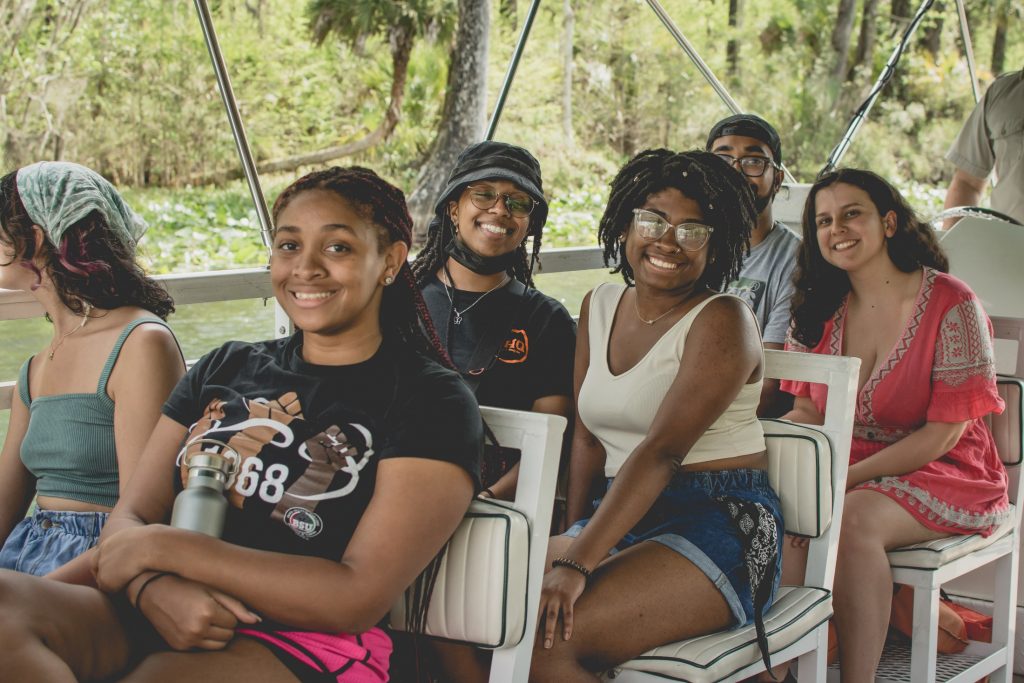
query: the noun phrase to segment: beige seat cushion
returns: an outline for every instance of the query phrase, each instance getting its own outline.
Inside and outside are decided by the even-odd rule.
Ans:
[[[717,681],[761,659],[754,626],[751,625],[656,648],[625,664],[620,669],[647,672],[673,680],[694,682]],[[823,589],[799,586],[781,586],[777,593],[776,600],[765,617],[764,621],[770,652],[777,652],[794,643],[831,617],[831,593]]]
[[[780,494],[783,517],[787,533],[814,538],[821,536],[830,525],[833,502],[832,469],[832,449],[827,435],[818,427],[771,419],[761,419],[769,460],[769,478],[773,489]]]
[[[986,547],[1008,534],[1012,534],[1015,516],[1012,504],[1009,517],[987,537],[976,534],[951,536],[899,548],[889,552],[887,556],[892,567],[933,570],[972,552]]]
[[[523,637],[525,623],[529,545],[529,524],[524,514],[503,501],[475,500],[451,539],[442,560],[427,615],[425,634],[436,637],[467,642],[482,647],[495,649],[515,646]],[[406,602],[404,594],[391,609],[391,625],[397,630],[405,630],[406,616]]]

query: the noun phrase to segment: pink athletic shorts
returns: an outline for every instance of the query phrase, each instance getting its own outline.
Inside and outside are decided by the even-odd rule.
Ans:
[[[280,630],[264,631],[246,628],[236,630],[238,634],[247,636],[261,641],[304,683],[386,683],[389,679],[389,660],[393,648],[391,638],[380,628],[375,627],[359,635]]]

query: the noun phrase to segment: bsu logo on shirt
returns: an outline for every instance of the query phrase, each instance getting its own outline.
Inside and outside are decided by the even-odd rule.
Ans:
[[[510,336],[504,341],[498,354],[498,360],[504,363],[513,364],[522,363],[527,359],[529,351],[529,343],[528,336],[525,330],[512,328],[510,331]]]

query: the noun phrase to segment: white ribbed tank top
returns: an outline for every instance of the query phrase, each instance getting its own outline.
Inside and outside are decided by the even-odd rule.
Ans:
[[[606,453],[605,476],[614,477],[627,458],[647,434],[655,415],[678,373],[687,335],[693,322],[706,305],[718,297],[731,295],[717,294],[697,305],[672,326],[633,368],[614,376],[608,366],[608,345],[613,319],[626,287],[620,284],[601,284],[590,296],[588,329],[590,352],[589,366],[579,394],[578,409],[582,422],[603,445]],[[682,462],[686,465],[760,452],[765,449],[763,431],[756,415],[762,384],[760,380],[743,386],[733,402],[693,446]],[[686,415],[686,405],[679,405],[680,416]]]

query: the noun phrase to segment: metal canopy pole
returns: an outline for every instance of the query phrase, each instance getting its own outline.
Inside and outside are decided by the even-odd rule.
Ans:
[[[830,154],[825,167],[820,171],[819,175],[829,172],[835,169],[848,149],[852,141],[884,87],[893,76],[895,68],[924,15],[934,4],[935,0],[924,0],[894,49],[877,79],[875,84],[865,100],[855,112],[843,137]]]
[[[980,93],[972,42],[969,30],[965,8],[963,0],[956,0],[961,34],[964,46],[965,54],[970,74],[972,90],[976,105],[980,100]]]
[[[724,85],[720,82],[664,9],[658,0],[646,0],[648,4],[662,23],[693,63],[704,78],[734,115],[745,112],[728,92]],[[782,168],[785,177],[788,182],[795,184],[796,180],[783,164]]]
[[[516,72],[540,4],[540,0],[533,0],[529,9],[512,57],[510,62],[493,112],[485,134],[485,140],[492,140],[494,135]]]
[[[260,234],[265,247],[269,248],[271,244],[271,219],[256,169],[222,54],[206,0],[194,0],[195,5],[203,31],[205,41],[212,61],[217,80],[245,176],[260,224]]]

